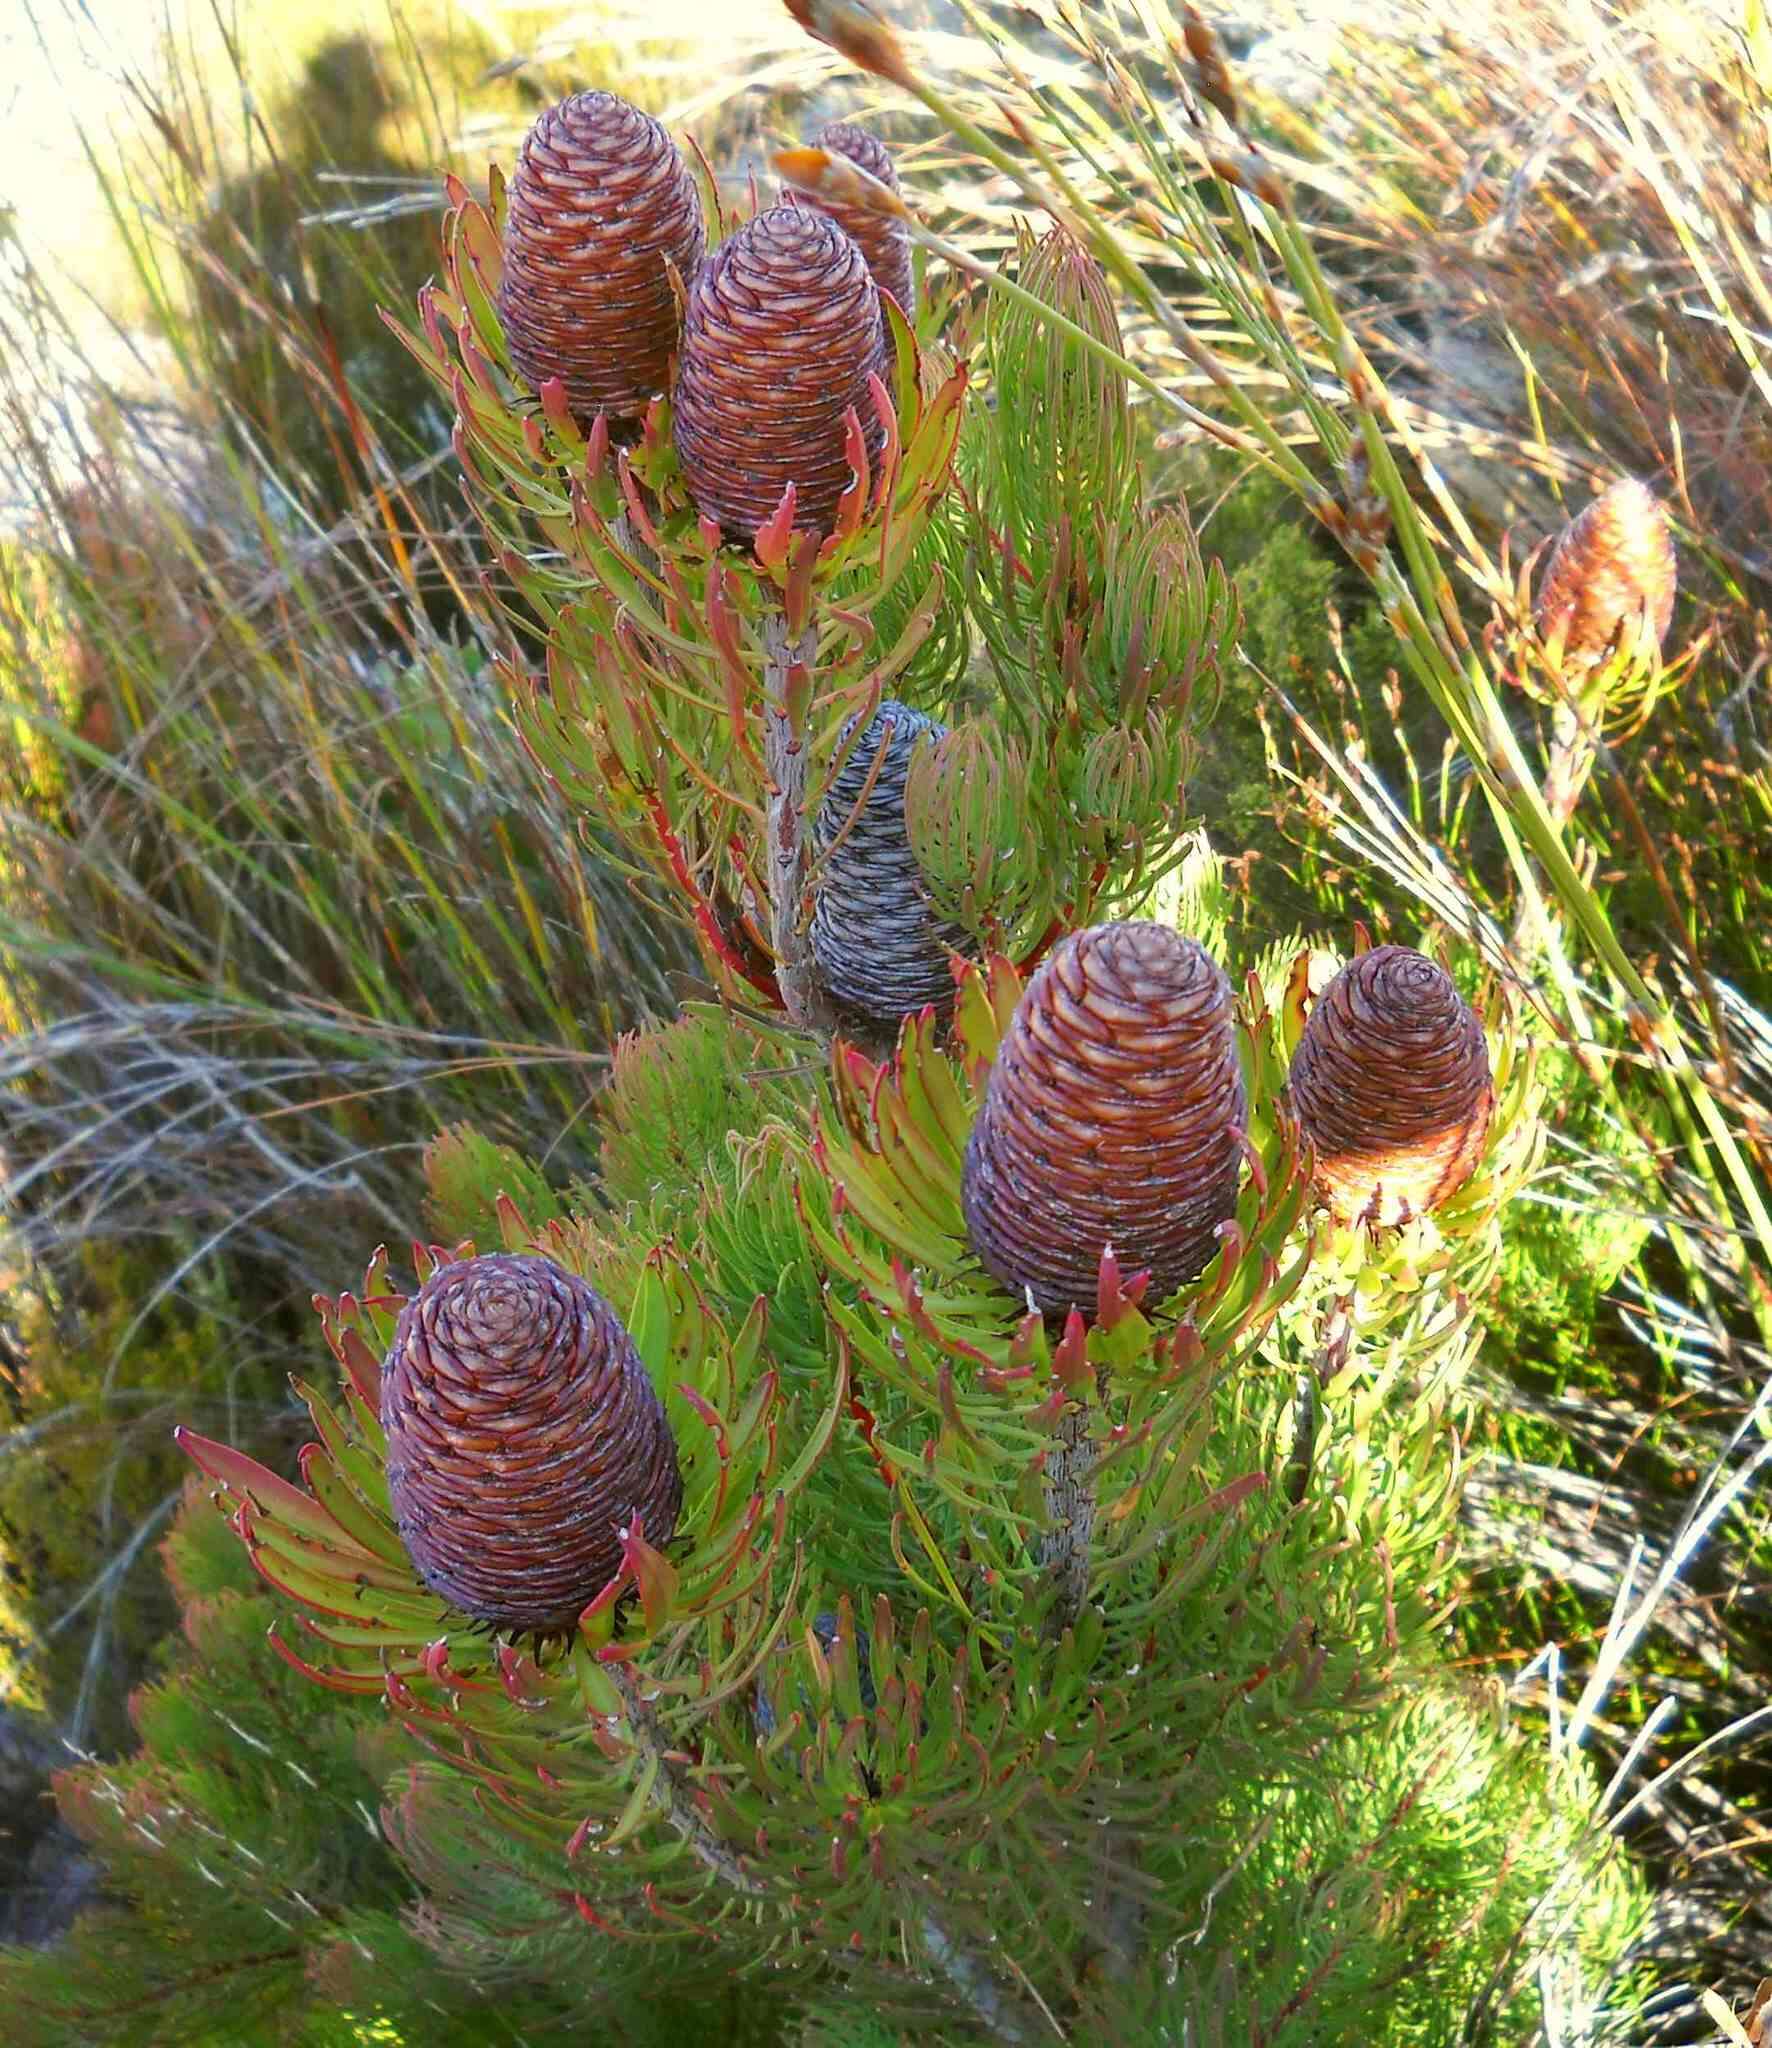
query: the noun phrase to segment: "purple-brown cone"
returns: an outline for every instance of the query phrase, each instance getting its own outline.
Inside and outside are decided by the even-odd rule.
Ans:
[[[1359,955],[1340,971],[1316,1001],[1294,1056],[1288,1084],[1293,1106],[1316,1148],[1319,1188],[1337,1217],[1394,1225],[1426,1212],[1448,1198],[1470,1177],[1481,1156],[1495,1100],[1484,1030],[1443,969],[1411,949],[1388,944]]]
[[[388,1478],[397,1526],[420,1577],[429,1588],[477,1620],[508,1631],[545,1633],[570,1628],[579,1612],[613,1578],[622,1557],[621,1532],[638,1513],[649,1545],[660,1548],[673,1532],[683,1495],[674,1439],[632,1340],[610,1306],[586,1283],[543,1256],[494,1254],[445,1265],[404,1305],[383,1371],[382,1421],[388,1435]]]
[[[1234,1215],[1247,1113],[1227,977],[1197,943],[1157,923],[1128,921],[1085,929],[1062,942],[1028,983],[999,1049],[964,1158],[963,1205],[971,1245],[988,1271],[1047,1314],[1095,1310],[1101,1251],[1111,1245],[1124,1272],[1150,1271],[1147,1300],[1159,1302],[1200,1274],[1218,1249],[1217,1227]]]
[[[574,417],[586,428],[601,410],[615,428],[638,421],[652,398],[664,391],[679,332],[678,306],[666,258],[689,286],[705,254],[705,231],[696,184],[661,124],[610,91],[581,92],[544,111],[525,138],[509,187],[498,310],[517,373],[533,387],[559,377]]]
[[[814,843],[821,862],[810,936],[819,976],[846,1024],[873,1038],[895,1030],[901,1019],[930,1005],[949,1010],[957,993],[949,963],[950,950],[970,951],[973,943],[963,927],[939,920],[930,907],[905,820],[906,783],[913,753],[923,735],[937,742],[947,728],[895,700],[883,700],[837,775],[818,814]]]
[[[812,207],[782,204],[755,217],[719,247],[700,272],[689,299],[673,403],[677,453],[696,507],[730,535],[748,540],[775,513],[790,482],[796,487],[794,526],[799,530],[829,531],[850,477],[845,416],[854,408],[872,462],[884,439],[867,380],[882,371],[884,343],[879,300],[862,251],[834,221]]]
[[[910,230],[902,220],[855,203],[808,192],[791,193],[790,203],[813,207],[826,213],[858,243],[878,288],[890,294],[909,319],[915,316]],[[832,120],[816,133],[811,146],[847,159],[896,194],[901,187],[890,151],[876,135],[853,123]]]

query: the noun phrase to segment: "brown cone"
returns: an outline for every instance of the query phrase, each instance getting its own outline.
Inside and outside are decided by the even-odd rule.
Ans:
[[[1227,976],[1196,942],[1154,922],[1119,922],[1084,930],[1063,941],[1028,983],[999,1049],[964,1158],[963,1205],[971,1245],[988,1271],[1048,1314],[1095,1310],[1101,1252],[1111,1244],[1124,1273],[1149,1269],[1148,1300],[1156,1304],[1199,1275],[1217,1250],[1216,1228],[1234,1215],[1246,1113]]]
[[[956,992],[949,964],[950,950],[969,951],[973,944],[963,927],[939,921],[930,907],[905,823],[905,781],[919,739],[940,740],[947,728],[895,700],[883,700],[834,780],[818,816],[814,840],[821,864],[810,937],[819,975],[846,1025],[876,1037],[927,1005],[950,1009]]]
[[[815,207],[837,222],[860,247],[878,287],[891,295],[908,318],[916,315],[910,234],[904,221],[861,205],[810,193],[790,193],[789,203]],[[817,131],[811,146],[845,158],[897,194],[901,188],[890,150],[878,137],[856,124],[833,120]]]
[[[647,1542],[659,1548],[674,1531],[682,1490],[674,1440],[642,1362],[614,1311],[589,1285],[543,1256],[494,1254],[442,1266],[403,1307],[383,1373],[382,1422],[388,1434],[388,1477],[398,1530],[425,1585],[468,1615],[509,1632],[564,1630],[615,1574],[622,1555],[621,1531],[638,1512]]]
[[[1412,949],[1387,945],[1357,956],[1335,976],[1314,1005],[1292,1063],[1288,1087],[1293,1106],[1316,1149],[1319,1187],[1338,1217],[1394,1225],[1436,1207],[1468,1180],[1481,1155],[1495,1100],[1483,1027],[1443,970]]]
[[[1671,622],[1677,583],[1677,559],[1664,506],[1639,480],[1624,477],[1598,496],[1565,528],[1552,551],[1540,583],[1534,612],[1540,637],[1548,641],[1561,634],[1564,663],[1589,667],[1600,661],[1643,622],[1656,648],[1663,644]]]
[[[615,427],[638,420],[652,398],[666,389],[669,359],[679,340],[678,305],[665,258],[690,285],[704,257],[705,232],[697,186],[661,124],[612,93],[599,90],[577,94],[546,110],[528,131],[510,182],[498,310],[517,373],[533,388],[556,376],[564,383],[570,411],[586,428],[601,410]]]
[[[774,514],[790,481],[796,488],[795,528],[828,532],[850,478],[844,416],[855,408],[872,461],[884,440],[867,381],[882,370],[884,347],[879,301],[862,251],[831,219],[811,207],[783,205],[760,214],[724,242],[704,266],[689,297],[674,402],[676,448],[695,504],[728,534],[748,540]]]

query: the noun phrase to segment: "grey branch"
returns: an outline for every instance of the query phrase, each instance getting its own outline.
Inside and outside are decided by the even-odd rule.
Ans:
[[[647,1763],[657,1763],[652,1797],[655,1806],[705,1867],[736,1890],[750,1897],[766,1895],[771,1887],[745,1869],[737,1853],[714,1834],[696,1810],[680,1766],[669,1759],[667,1737],[654,1707],[644,1699],[634,1674],[619,1663],[610,1669],[636,1749]],[[1013,2048],[1034,2039],[1034,2021],[1018,1999],[997,1982],[986,1963],[953,1940],[932,1915],[926,1915],[921,1929],[928,1954],[995,2039]]]
[[[1046,1622],[1048,1635],[1055,1639],[1074,1623],[1086,1600],[1097,1506],[1093,1473],[1095,1450],[1089,1435],[1090,1403],[1077,1401],[1065,1410],[1044,1469],[1046,1524],[1039,1543],[1041,1570],[1059,1594]],[[1102,1965],[1109,1978],[1124,1980],[1136,1967],[1145,1909],[1138,1885],[1137,1841],[1131,1830],[1108,1823],[1094,1830],[1091,1932],[1102,1952]]]
[[[810,859],[806,799],[807,761],[804,710],[795,708],[795,682],[816,658],[816,633],[810,629],[794,641],[784,617],[775,613],[765,622],[766,662],[764,681],[765,765],[768,777],[767,858],[771,942],[778,985],[790,1020],[800,1027],[829,1034],[836,1018],[816,974],[806,899]]]
[[[1542,795],[1546,809],[1559,829],[1566,827],[1578,806],[1595,767],[1600,747],[1591,719],[1572,701],[1555,706]],[[1529,896],[1520,906],[1512,937],[1513,950],[1527,961],[1534,960],[1552,935],[1545,927],[1545,920],[1555,921],[1547,907],[1541,916]]]
[[[655,1709],[643,1698],[634,1675],[619,1663],[611,1668],[613,1681],[621,1697],[632,1737],[643,1759],[658,1764],[652,1795],[655,1805],[703,1865],[729,1885],[748,1896],[761,1896],[770,1889],[765,1882],[746,1871],[736,1852],[714,1834],[696,1810],[680,1767],[665,1755],[669,1745]]]
[[[926,1953],[968,2005],[978,2021],[994,2040],[1014,2048],[1044,2036],[1032,2013],[1019,1998],[999,1982],[982,1959],[953,1940],[932,1914],[923,1920],[922,1935]],[[1066,2038],[1053,2022],[1058,2039]]]
[[[1594,767],[1599,752],[1593,722],[1581,707],[1573,704],[1559,704],[1553,712],[1552,737],[1543,789],[1545,806],[1559,827],[1566,825],[1577,807]]]
[[[1050,1636],[1057,1637],[1075,1621],[1086,1599],[1096,1507],[1092,1470],[1096,1456],[1088,1434],[1090,1404],[1079,1402],[1067,1407],[1055,1433],[1056,1441],[1044,1468],[1046,1525],[1040,1537],[1039,1560],[1043,1574],[1058,1590],[1059,1598],[1047,1624]]]

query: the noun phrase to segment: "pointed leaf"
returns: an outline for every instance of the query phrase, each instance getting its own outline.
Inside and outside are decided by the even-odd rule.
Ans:
[[[282,1479],[247,1455],[180,1425],[173,1432],[175,1442],[203,1472],[243,1503],[248,1503],[268,1518],[279,1519],[324,1545],[371,1562],[370,1556],[313,1497]]]

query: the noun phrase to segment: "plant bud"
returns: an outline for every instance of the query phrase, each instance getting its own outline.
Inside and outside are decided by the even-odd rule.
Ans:
[[[673,1436],[634,1343],[610,1306],[584,1281],[542,1256],[493,1254],[441,1266],[403,1307],[383,1371],[382,1421],[388,1436],[388,1479],[397,1527],[421,1579],[431,1590],[477,1620],[506,1631],[548,1633],[571,1629],[577,1615],[616,1573],[623,1555],[622,1533],[638,1513],[649,1545],[661,1548],[674,1531],[683,1491]]]
[[[1136,526],[1113,537],[1110,574],[1103,600],[1103,627],[1115,660],[1124,667],[1141,665],[1169,678],[1183,674],[1198,653],[1201,635],[1198,617],[1205,575],[1198,544],[1185,513],[1173,506],[1147,516]]]
[[[1008,413],[998,421],[1001,463],[990,481],[988,513],[1024,559],[1037,560],[1050,546],[1056,517],[1068,521],[1073,537],[1090,535],[1100,518],[1112,531],[1126,510],[1135,472],[1127,378],[1121,372],[1021,304],[994,293],[987,302],[987,339],[994,384]],[[1018,243],[1017,280],[1026,292],[1117,353],[1124,347],[1108,278],[1093,256],[1063,228],[1055,227],[1036,243],[1024,228]]]
[[[922,881],[937,912],[989,931],[992,946],[1016,953],[1051,922],[1055,903],[1055,864],[1038,854],[1041,832],[1029,804],[1038,800],[1029,777],[1026,754],[1015,738],[984,718],[965,721],[931,746],[918,749],[911,760],[905,786],[905,824]]]
[[[1319,1187],[1337,1217],[1392,1226],[1424,1213],[1450,1197],[1472,1174],[1481,1156],[1495,1099],[1483,1026],[1442,969],[1414,950],[1388,944],[1357,956],[1336,975],[1315,1003],[1293,1058],[1288,1086],[1293,1105],[1316,1150]]]
[[[1217,1228],[1235,1214],[1246,1112],[1227,977],[1196,942],[1156,923],[1130,921],[1093,927],[1064,940],[1029,981],[1002,1041],[968,1145],[963,1174],[963,1208],[972,1247],[991,1274],[1050,1316],[1095,1309],[1101,1252],[1111,1245],[1124,1272],[1150,1271],[1149,1299],[1160,1302],[1203,1271],[1217,1249]]]

